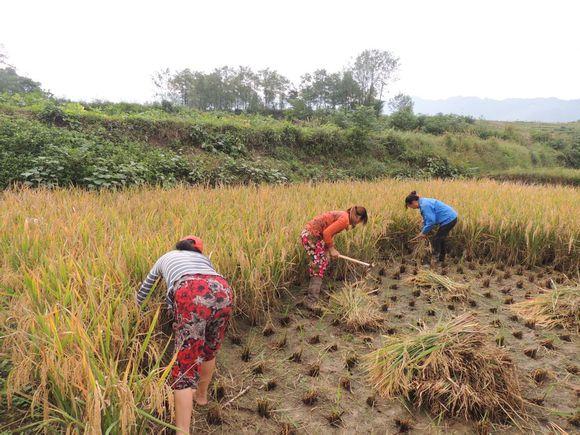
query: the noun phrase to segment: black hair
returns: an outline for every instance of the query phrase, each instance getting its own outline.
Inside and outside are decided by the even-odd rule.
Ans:
[[[405,199],[405,207],[406,207],[413,202],[419,200],[419,196],[418,196],[416,191],[412,191]]]
[[[366,225],[368,221],[368,214],[366,208],[362,206],[355,206],[353,207],[352,207],[347,210],[350,215],[350,211],[354,208],[354,211],[356,215],[360,218],[363,225]]]
[[[195,243],[194,241],[189,239],[184,239],[186,240],[181,240],[176,243],[175,248],[177,250],[187,251],[191,251],[199,253],[201,253],[201,252],[196,246],[195,248]]]

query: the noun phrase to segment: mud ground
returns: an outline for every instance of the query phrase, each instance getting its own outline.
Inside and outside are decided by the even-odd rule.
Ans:
[[[429,302],[404,280],[417,269],[413,260],[397,259],[377,266],[365,279],[375,289],[379,310],[384,318],[384,326],[378,331],[355,333],[347,331],[330,316],[316,317],[296,304],[300,295],[299,290],[284,298],[281,311],[272,314],[271,330],[238,322],[231,328],[218,357],[218,371],[212,386],[213,399],[209,407],[194,410],[194,433],[330,434],[335,433],[456,433],[575,433],[578,429],[569,419],[579,407],[580,381],[578,370],[580,363],[579,336],[571,331],[541,329],[514,317],[508,305],[545,292],[553,282],[564,284],[569,280],[564,274],[545,268],[504,267],[500,264],[451,260],[445,269],[436,269],[457,281],[471,284],[472,296],[467,303]],[[475,423],[437,418],[415,409],[401,400],[386,400],[375,396],[368,385],[360,363],[361,357],[381,345],[381,336],[415,331],[418,324],[435,324],[439,318],[447,318],[467,311],[476,313],[481,324],[489,324],[495,333],[491,340],[510,354],[519,370],[531,418],[520,426],[480,426]],[[549,371],[549,378],[538,384],[530,375],[535,368]],[[343,283],[330,280],[325,291],[332,292]]]

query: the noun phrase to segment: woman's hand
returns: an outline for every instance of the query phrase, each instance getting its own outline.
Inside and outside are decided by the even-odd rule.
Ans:
[[[334,259],[338,258],[340,254],[338,250],[336,248],[332,247],[328,250],[328,255],[333,259]]]
[[[427,239],[428,237],[427,235],[421,232],[421,233],[411,239],[410,242],[416,242],[420,240]]]

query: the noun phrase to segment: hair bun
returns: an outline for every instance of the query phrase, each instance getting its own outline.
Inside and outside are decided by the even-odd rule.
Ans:
[[[412,191],[411,194],[412,195],[417,195],[417,192],[416,191]]]

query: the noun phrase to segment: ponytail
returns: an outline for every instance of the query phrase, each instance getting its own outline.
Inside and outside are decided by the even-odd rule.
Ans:
[[[416,191],[412,191],[405,199],[405,207],[406,207],[413,202],[419,200],[419,197]]]
[[[360,218],[360,221],[364,224],[362,225],[366,225],[368,221],[368,214],[366,208],[362,206],[354,206],[346,210],[350,214],[352,210],[356,216]]]

